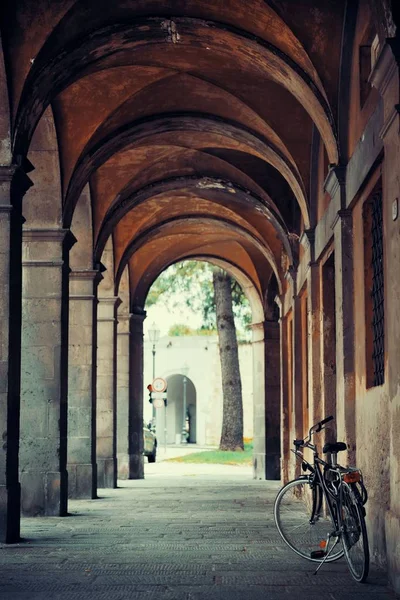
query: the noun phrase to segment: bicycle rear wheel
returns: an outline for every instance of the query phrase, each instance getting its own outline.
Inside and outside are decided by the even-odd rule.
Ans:
[[[349,569],[354,579],[358,582],[364,582],[367,577],[369,569],[369,550],[366,526],[364,516],[364,507],[358,502],[349,485],[343,482],[343,486],[341,518],[342,540],[345,556]]]
[[[312,558],[311,553],[324,547],[323,544],[327,541],[328,535],[333,533],[335,529],[329,514],[325,516],[322,501],[322,491],[319,485],[311,484],[308,478],[301,478],[292,481],[285,485],[279,492],[276,498],[274,508],[274,518],[281,537],[292,550],[305,559],[315,562],[321,562],[323,558]],[[344,556],[342,546],[339,542],[325,562],[332,562]],[[335,540],[330,541],[329,549]]]

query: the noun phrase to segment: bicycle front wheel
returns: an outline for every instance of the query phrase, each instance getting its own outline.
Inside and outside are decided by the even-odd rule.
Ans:
[[[354,579],[358,582],[364,582],[367,577],[369,569],[369,550],[366,526],[364,516],[364,508],[357,500],[349,485],[344,482],[342,484],[342,498],[341,519],[342,541],[346,560],[351,573]]]
[[[292,550],[305,559],[315,562],[321,562],[324,557],[312,558],[310,553],[323,549],[329,535],[333,533],[335,529],[329,514],[325,514],[322,499],[322,491],[319,485],[310,482],[309,478],[300,478],[286,484],[279,492],[276,498],[274,508],[274,516],[276,525],[283,540]],[[343,557],[343,550],[340,541],[325,561],[331,562]],[[333,538],[328,547],[328,552],[337,539]]]

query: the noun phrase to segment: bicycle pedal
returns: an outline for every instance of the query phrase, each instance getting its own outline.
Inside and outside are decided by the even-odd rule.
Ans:
[[[326,553],[324,550],[316,550],[311,552],[310,557],[313,559],[320,559],[325,557]]]

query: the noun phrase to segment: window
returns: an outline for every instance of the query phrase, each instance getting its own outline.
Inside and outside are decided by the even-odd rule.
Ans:
[[[383,219],[382,188],[379,182],[364,204],[364,245],[365,267],[365,306],[366,328],[366,362],[367,388],[384,384],[385,350],[384,291],[384,265],[383,242]]]

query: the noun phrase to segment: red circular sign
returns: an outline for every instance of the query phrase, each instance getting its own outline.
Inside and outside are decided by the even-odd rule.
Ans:
[[[157,378],[155,378],[152,383],[152,387],[155,392],[164,392],[167,388],[167,383],[163,378],[159,377]]]

